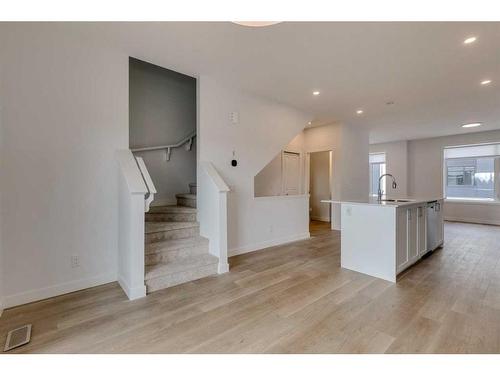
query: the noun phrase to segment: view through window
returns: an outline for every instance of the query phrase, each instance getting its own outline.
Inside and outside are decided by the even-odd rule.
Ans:
[[[449,199],[495,200],[498,200],[498,181],[495,181],[495,176],[498,176],[500,165],[500,144],[490,144],[486,145],[480,145],[446,148],[444,152],[445,196]]]
[[[386,160],[385,153],[371,153],[369,155],[369,159],[370,167],[369,165],[370,179],[370,195],[377,196],[378,192],[378,183],[380,176],[386,173]],[[381,187],[383,192],[385,193],[385,179],[383,179]]]

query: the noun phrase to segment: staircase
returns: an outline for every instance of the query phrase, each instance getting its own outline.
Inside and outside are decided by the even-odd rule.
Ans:
[[[152,206],[146,215],[145,232],[145,281],[148,293],[212,275],[217,273],[218,263],[218,258],[208,253],[208,239],[199,236],[199,224],[196,220],[196,184],[189,184],[189,194],[176,194],[177,205],[165,206]]]

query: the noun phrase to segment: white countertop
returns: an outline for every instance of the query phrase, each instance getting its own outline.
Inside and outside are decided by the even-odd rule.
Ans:
[[[340,200],[321,200],[322,203],[339,204],[351,204],[368,205],[372,205],[390,207],[408,206],[409,205],[420,204],[438,200],[442,200],[444,198],[394,198],[404,200],[406,201],[378,201],[377,197],[367,197],[367,199],[361,200],[348,200],[344,201]],[[393,199],[391,198],[382,198],[385,199]]]

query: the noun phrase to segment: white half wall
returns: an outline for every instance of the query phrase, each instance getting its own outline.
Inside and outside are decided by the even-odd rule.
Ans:
[[[231,190],[228,195],[228,251],[230,255],[255,250],[260,248],[309,236],[308,224],[307,197],[287,198],[280,197],[254,198],[254,176],[270,161],[302,130],[309,120],[310,116],[287,106],[227,87],[218,84],[209,77],[201,76],[198,81],[199,111],[198,147],[199,161],[211,161]],[[239,123],[235,124],[230,121],[230,112],[238,112]],[[202,211],[207,204],[200,195],[198,202],[199,208]],[[232,167],[233,152],[238,163],[238,167]]]
[[[128,56],[121,51],[90,43],[74,34],[67,26],[56,24],[2,23],[0,27],[1,52],[0,57],[1,75],[0,90],[3,133],[2,139],[0,178],[2,185],[1,208],[1,244],[3,253],[4,306],[8,307],[117,280],[118,218],[118,166],[115,156],[115,150],[128,148]],[[80,265],[72,269],[71,260],[72,255],[78,256]]]

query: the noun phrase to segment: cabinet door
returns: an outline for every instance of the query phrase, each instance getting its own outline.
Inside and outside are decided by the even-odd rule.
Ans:
[[[408,213],[406,208],[397,208],[397,240],[396,263],[396,272],[398,273],[403,270],[408,262],[409,258],[408,249]]]
[[[418,248],[417,244],[418,240],[418,218],[417,207],[407,209],[408,231],[408,254],[409,262],[415,261],[418,257]]]
[[[426,232],[427,228],[426,227],[426,206],[421,206],[417,208],[418,219],[417,222],[417,230],[418,236],[417,234],[418,239],[417,243],[418,249],[418,256],[420,257],[424,255],[427,251],[427,247],[426,238],[427,240]]]
[[[444,241],[444,235],[443,206],[443,202],[444,201],[440,200],[437,203],[436,208],[436,212],[438,220],[437,231],[437,238],[439,239],[439,243]]]

